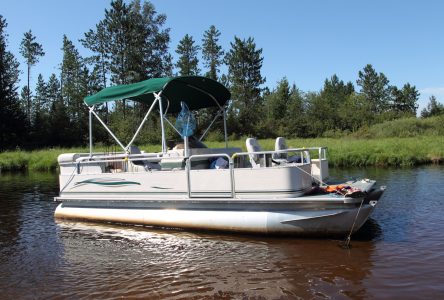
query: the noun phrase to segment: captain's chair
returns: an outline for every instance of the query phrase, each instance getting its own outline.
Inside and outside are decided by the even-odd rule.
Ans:
[[[161,168],[159,164],[155,162],[151,162],[146,160],[134,160],[129,162],[131,163],[129,166],[129,171],[136,172],[149,171],[154,169],[155,170],[160,170]],[[129,150],[130,154],[143,154],[137,146],[130,146]]]
[[[256,154],[254,154],[251,152],[259,152],[263,150],[255,138],[247,138],[246,143],[246,145],[247,151],[251,153],[253,154],[249,154],[249,159],[252,167],[255,168],[260,167],[260,155]]]
[[[302,158],[298,155],[296,155],[288,157],[288,153],[273,153],[272,158],[274,164],[280,165],[290,163],[300,163]],[[275,151],[287,150],[288,148],[286,143],[286,139],[282,137],[278,137],[275,142]]]
[[[281,137],[277,137],[275,143],[275,151],[279,151],[288,149],[285,138]],[[272,158],[275,161],[287,161],[288,155],[288,153],[273,153]]]

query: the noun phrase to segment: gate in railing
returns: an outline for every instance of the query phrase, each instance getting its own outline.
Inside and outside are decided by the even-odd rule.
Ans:
[[[201,155],[193,155],[188,158],[186,164],[188,198],[235,198],[234,166],[232,158],[226,154],[203,154]],[[192,169],[192,162],[195,161],[205,159],[212,159],[225,158],[228,162],[228,169]]]

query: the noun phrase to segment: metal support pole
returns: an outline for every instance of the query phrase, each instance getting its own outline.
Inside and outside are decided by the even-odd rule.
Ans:
[[[209,126],[207,128],[199,139],[199,141],[203,141],[202,140],[206,135],[209,130],[212,126],[219,116],[221,116],[221,111],[218,111],[216,115],[213,119]]]
[[[186,162],[185,169],[186,167],[187,181],[187,186],[188,198],[191,198],[191,181],[190,177],[191,165],[191,159],[187,159]]]
[[[322,148],[319,148],[319,174],[320,172],[319,177],[320,177],[319,179],[320,185],[323,180],[323,176],[322,159]]]
[[[165,118],[164,121],[168,122],[166,123],[169,124],[180,136],[181,134],[177,129],[168,119],[169,118]]]
[[[227,128],[226,115],[226,111],[224,108],[223,113],[224,128],[225,144],[226,148],[228,148],[228,143]]]
[[[189,140],[188,136],[185,136],[184,139],[184,153],[185,157],[189,157]]]
[[[161,98],[161,92],[157,93],[154,93],[155,99],[157,99],[159,104],[159,108],[161,125],[162,143],[162,153],[166,153],[166,144],[165,135],[164,120],[162,103]]]
[[[125,148],[128,150],[138,135],[140,131],[145,123],[148,117],[155,105],[155,103],[159,100],[156,98],[149,109],[144,118],[140,124],[133,137],[130,142],[129,142]]]
[[[92,106],[89,111],[89,138],[90,154],[90,159],[92,156],[93,148],[93,144],[92,127],[92,114],[91,110],[95,109],[94,108],[94,106]]]
[[[90,107],[90,112],[95,116],[108,132],[125,152],[126,152],[126,148],[125,147],[112,132],[100,118]]]

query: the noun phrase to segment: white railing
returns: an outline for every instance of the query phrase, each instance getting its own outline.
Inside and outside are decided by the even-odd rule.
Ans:
[[[175,155],[177,156],[171,156],[160,153],[153,153],[131,154],[123,153],[103,154],[90,156],[85,153],[84,155],[71,162],[67,162],[59,163],[60,166],[76,164],[89,164],[113,162],[132,161],[137,161],[142,160],[150,162],[158,162],[162,160],[185,158],[185,156]],[[264,162],[273,162],[273,154],[278,154],[299,153],[300,163],[305,164],[311,163],[310,151],[317,151],[318,159],[327,160],[327,147],[311,147],[309,148],[291,148],[283,150],[258,151],[254,152],[236,152],[230,157],[234,159],[238,157],[247,156],[251,157],[255,155],[262,156]],[[195,158],[229,156],[225,153],[221,152],[222,153],[204,154],[195,155],[189,156]],[[272,164],[267,164],[260,167],[272,167]]]
[[[249,152],[241,152],[233,154],[233,158],[245,156],[249,156],[250,157],[250,161],[254,159],[252,158],[257,155],[262,157],[265,164],[264,166],[261,165],[261,167],[267,167],[271,167],[273,162],[276,162],[280,159],[277,159],[273,158],[273,154],[285,154],[298,152],[299,154],[300,159],[300,163],[305,164],[309,164],[310,162],[309,148],[288,148],[290,149],[278,150],[263,151]]]
[[[219,154],[209,154],[191,155],[187,160],[186,165],[187,177],[187,181],[188,197],[192,199],[191,183],[191,179],[190,172],[192,168],[192,160],[195,159],[210,158],[214,158],[225,157],[228,161],[230,176],[230,178],[231,198],[235,198],[235,192],[234,171],[234,165],[233,160],[228,154],[223,153]]]
[[[285,166],[292,167],[299,167],[303,165],[308,165],[312,164],[310,153],[315,151],[319,161],[323,160],[327,160],[327,147],[312,147],[308,148],[292,148],[280,150],[249,152],[237,152],[230,156],[226,153],[204,154],[192,155],[188,157],[178,155],[176,156],[171,156],[160,153],[153,153],[131,154],[122,153],[112,154],[102,154],[90,156],[87,154],[78,158],[72,162],[65,162],[58,164],[61,166],[68,166],[75,167],[76,174],[80,174],[82,165],[114,163],[122,163],[122,172],[128,171],[128,162],[138,161],[142,161],[157,163],[164,162],[170,160],[178,160],[182,159],[185,163],[185,168],[187,179],[187,192],[189,198],[197,197],[192,195],[191,179],[192,161],[195,160],[224,157],[228,162],[228,166],[230,177],[230,197],[235,199],[235,179],[234,174],[235,164],[235,160],[239,158],[246,157],[252,158],[253,154],[263,158],[263,162],[257,167],[264,168],[269,168]],[[273,154],[287,154],[294,153],[297,155],[292,157],[296,157],[300,160],[282,164],[273,159]],[[319,164],[320,174],[323,174],[322,163]],[[237,168],[250,167],[243,164]],[[313,174],[309,174],[314,178]],[[241,159],[240,163],[244,162]],[[322,178],[320,180],[316,179],[321,182]]]

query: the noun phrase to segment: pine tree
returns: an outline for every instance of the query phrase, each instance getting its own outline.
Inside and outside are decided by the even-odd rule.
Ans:
[[[285,127],[286,131],[282,136],[291,137],[308,137],[307,126],[306,111],[304,103],[304,96],[302,91],[297,88],[295,84],[293,84],[290,91],[290,96],[287,110],[288,112],[286,119],[286,125]]]
[[[128,50],[131,37],[130,36],[129,7],[121,0],[111,1],[111,7],[109,10],[105,10],[105,15],[104,24],[109,35],[108,42],[109,42],[108,47],[109,54],[111,58],[110,68],[111,74],[111,81],[116,84],[124,84],[129,83],[128,78],[128,69],[127,65],[128,57]]]
[[[323,125],[322,131],[316,134],[319,135],[328,130],[333,131],[340,131],[345,129],[341,116],[341,110],[350,95],[354,92],[354,88],[351,82],[345,84],[335,73],[331,78],[324,81],[324,85],[319,95],[319,101],[317,102],[318,106],[313,106],[310,111],[312,116],[322,121]]]
[[[111,8],[105,11],[105,18],[97,26],[96,31],[88,34],[92,36],[98,36],[102,27],[105,32],[107,43],[104,48],[109,52],[111,59],[110,69],[111,73],[111,81],[116,84],[122,84],[131,83],[153,77],[165,76],[171,72],[171,57],[168,52],[168,45],[170,40],[169,33],[169,28],[163,29],[166,19],[165,14],[157,14],[154,6],[150,2],[145,2],[141,5],[140,0],[134,0],[128,4],[125,3],[121,0],[115,0],[111,2]]]
[[[57,77],[53,72],[50,77],[48,81],[46,86],[47,96],[47,102],[48,110],[52,108],[53,104],[61,99],[61,98],[60,82]]]
[[[39,74],[38,77],[36,86],[35,90],[35,94],[34,101],[32,109],[32,113],[35,114],[43,110],[44,111],[48,112],[49,110],[49,106],[47,102],[47,86],[43,78],[43,74]]]
[[[441,103],[439,103],[434,95],[432,95],[429,99],[429,103],[428,103],[426,108],[424,108],[421,112],[421,117],[424,118],[435,116],[442,115],[444,114],[444,105]]]
[[[104,21],[102,20],[96,25],[96,29],[95,31],[91,29],[84,34],[85,38],[80,40],[83,46],[91,51],[95,54],[84,60],[93,65],[99,77],[103,88],[107,87],[110,64],[109,43],[109,33],[106,29]]]
[[[158,14],[153,4],[145,1],[140,5],[140,0],[133,0],[131,6],[133,13],[132,20],[136,20],[137,28],[137,35],[141,35],[140,44],[136,45],[135,51],[138,52],[142,49],[142,65],[143,79],[150,78],[169,76],[172,74],[172,57],[169,53],[169,48],[170,38],[169,34],[170,30],[169,28],[163,28],[166,21],[166,14]]]
[[[28,123],[25,125],[30,125],[29,121],[26,114],[28,110],[27,100],[28,98],[28,94],[31,98],[33,97],[32,90],[31,92],[26,84],[25,86],[23,86],[20,92],[20,95],[19,100],[21,109],[25,114],[26,122]]]
[[[109,65],[110,80],[114,84],[125,84],[132,83],[154,77],[158,77],[171,75],[172,71],[172,60],[171,56],[168,52],[168,45],[170,41],[169,32],[169,28],[163,29],[166,20],[166,16],[162,14],[158,14],[152,4],[148,2],[141,4],[139,0],[133,0],[128,4],[121,0],[112,0],[110,8],[105,10],[105,17],[96,27],[95,31],[91,30],[85,34],[84,45],[98,55],[103,51],[107,51],[107,56],[102,56],[102,61],[108,61]],[[127,105],[125,99],[120,103],[116,103],[116,110],[123,110],[123,117],[125,118]],[[104,44],[99,47],[94,39],[101,41],[102,37]]]
[[[251,37],[246,40],[235,37],[234,42],[230,43],[231,48],[224,58],[228,67],[228,80],[232,95],[233,102],[231,106],[230,116],[232,123],[235,127],[234,130],[240,134],[254,134],[257,122],[260,120],[259,115],[262,109],[261,85],[266,81],[261,75],[261,71],[263,60],[262,53],[262,49],[256,49],[256,45]]]
[[[419,92],[417,91],[415,86],[412,86],[408,83],[403,86],[403,87],[400,91],[397,87],[392,87],[392,97],[391,110],[396,114],[400,116],[404,116],[408,115],[412,116],[416,116],[416,111],[418,107],[417,102],[419,98]]]
[[[68,114],[67,109],[61,97],[60,97],[53,102],[50,112],[51,116],[49,126],[49,134],[51,138],[50,143],[52,146],[56,146],[60,147],[64,146],[67,147],[71,146],[75,144],[71,135],[72,131],[71,126],[71,122]]]
[[[390,90],[389,81],[386,76],[382,73],[377,73],[373,67],[369,63],[364,67],[363,71],[359,71],[358,76],[357,84],[361,87],[361,93],[365,96],[367,100],[370,104],[370,108],[372,112],[376,114],[384,112],[388,108],[390,99]]]
[[[217,81],[218,77],[219,67],[223,62],[223,58],[224,52],[221,47],[218,43],[220,35],[221,35],[220,31],[216,29],[215,25],[211,25],[209,29],[205,31],[204,36],[202,40],[202,53],[205,67],[209,69],[206,74],[206,76]]]
[[[354,132],[363,126],[368,126],[372,124],[375,117],[373,113],[370,108],[370,104],[366,99],[365,95],[357,93],[351,93],[346,99],[346,100],[338,110],[339,115],[341,119],[341,126],[343,131],[347,131]]]
[[[49,144],[50,137],[49,132],[49,109],[47,101],[47,86],[41,74],[39,74],[36,86],[35,93],[34,101],[31,109],[32,113],[30,136],[32,147],[39,148],[46,146]]]
[[[70,117],[69,118],[73,125],[72,128],[71,135],[74,139],[72,143],[77,144],[81,144],[88,126],[88,110],[83,101],[84,97],[87,96],[87,90],[85,87],[85,73],[87,70],[83,62],[83,60],[73,43],[64,35],[62,48],[63,54],[63,58],[61,68],[61,94],[63,101],[67,107],[67,111]]]
[[[48,134],[51,138],[47,141],[48,146],[70,146],[74,144],[71,135],[72,130],[70,118],[68,114],[66,106],[61,95],[61,86],[60,82],[55,74],[52,74],[49,79],[47,85],[47,92],[48,102],[50,105],[50,116],[49,123]]]
[[[63,56],[61,68],[61,86],[62,92],[61,94],[71,116],[71,120],[74,121],[78,113],[78,102],[83,101],[82,97],[79,93],[80,79],[81,75],[81,71],[83,68],[82,59],[78,51],[72,42],[64,34],[63,41],[63,48],[62,46]]]
[[[288,110],[290,101],[291,94],[290,85],[286,77],[279,81],[276,88],[265,96],[264,95],[266,118],[266,127],[268,130],[267,136],[273,137],[278,136],[285,136],[285,129],[288,124],[287,123]]]
[[[31,67],[38,63],[40,57],[45,55],[42,45],[36,42],[36,38],[37,37],[33,36],[31,29],[27,32],[26,32],[20,46],[20,52],[25,59],[27,66],[27,85],[28,89],[27,100],[27,116],[29,123],[31,120],[31,99],[29,91],[30,91],[30,77]]]
[[[200,48],[199,46],[194,44],[195,43],[191,35],[186,34],[182,40],[180,40],[178,47],[177,45],[176,53],[180,55],[176,66],[179,70],[179,74],[182,76],[188,76],[199,75],[198,60],[197,55]]]
[[[94,72],[98,80],[98,86],[101,88],[106,88],[108,84],[108,80],[110,69],[109,41],[110,36],[106,28],[104,21],[102,20],[96,25],[96,29],[94,32],[92,29],[85,33],[85,38],[81,40],[83,46],[91,51],[95,54],[84,60],[93,66]],[[105,108],[105,121],[109,120],[108,119],[108,114],[109,110],[107,102],[104,104]]]
[[[12,53],[7,50],[7,35],[5,30],[7,26],[6,20],[0,14],[0,150],[11,148],[20,145],[21,141],[25,134],[25,127],[24,125],[25,117],[18,102],[17,85],[19,73],[19,64]]]

